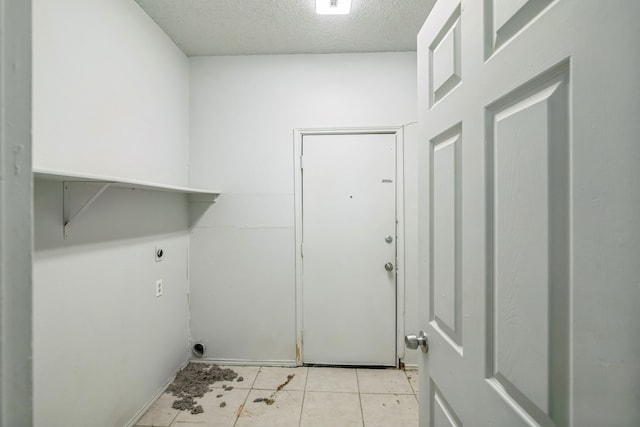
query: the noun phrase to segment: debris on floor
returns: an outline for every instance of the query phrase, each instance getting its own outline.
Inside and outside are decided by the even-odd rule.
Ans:
[[[257,403],[263,402],[267,405],[271,405],[276,402],[275,401],[275,400],[271,398],[257,398],[252,402]],[[272,395],[272,396],[275,395],[275,391]]]
[[[278,391],[282,390],[285,386],[289,384],[293,378],[294,378],[295,374],[291,374],[287,376],[287,380],[282,384],[277,387],[277,391]]]
[[[175,379],[165,392],[178,398],[173,403],[172,408],[180,410],[190,410],[192,414],[196,414],[204,412],[202,405],[197,405],[196,398],[201,398],[211,390],[211,385],[216,382],[221,381],[232,381],[239,377],[236,372],[227,368],[221,368],[217,365],[212,365],[201,363],[189,363],[185,368],[178,372]],[[225,385],[223,390],[230,391],[233,387]],[[222,401],[221,407],[225,407],[226,403]]]
[[[195,400],[190,396],[184,396],[174,401],[172,406],[174,409],[183,410],[193,410],[195,406]]]
[[[267,405],[273,405],[275,402],[275,397],[279,391],[280,391],[290,383],[293,378],[294,378],[295,374],[291,374],[287,376],[287,380],[283,383],[278,386],[276,390],[272,393],[270,397],[266,398],[257,398],[252,402],[257,403],[263,402]]]

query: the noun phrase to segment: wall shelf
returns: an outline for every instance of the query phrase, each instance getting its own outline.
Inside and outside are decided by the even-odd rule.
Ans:
[[[87,211],[92,204],[109,188],[121,188],[135,190],[156,191],[187,194],[190,202],[197,203],[206,203],[213,204],[220,193],[219,191],[169,185],[136,180],[124,179],[115,177],[86,174],[80,174],[54,170],[34,169],[33,174],[35,179],[63,182],[63,196],[64,224],[63,231],[65,240],[74,222]],[[87,184],[91,184],[93,191],[77,191],[84,186],[86,190]]]

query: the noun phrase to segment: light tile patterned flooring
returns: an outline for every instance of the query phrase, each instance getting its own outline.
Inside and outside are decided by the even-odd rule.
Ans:
[[[214,390],[198,400],[205,413],[193,415],[188,411],[179,411],[171,407],[175,397],[164,393],[138,422],[137,426],[180,427],[244,427],[248,426],[271,427],[297,427],[384,426],[413,427],[418,425],[418,372],[387,369],[304,367],[293,368],[228,366],[244,378],[242,382],[217,382],[213,384]],[[272,396],[275,401],[272,405],[253,401],[259,398],[268,398]],[[280,391],[276,390],[291,374],[295,375]],[[222,389],[225,385],[234,387],[229,391]]]

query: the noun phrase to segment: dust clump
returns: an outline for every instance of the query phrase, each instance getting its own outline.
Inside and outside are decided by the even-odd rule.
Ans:
[[[241,376],[237,378],[237,382],[241,382],[244,381],[244,378]]]
[[[197,363],[190,363],[185,368],[178,372],[175,379],[166,390],[166,392],[178,398],[173,402],[172,407],[179,410],[190,410],[192,414],[196,414],[204,412],[202,405],[197,405],[196,398],[201,398],[211,390],[210,386],[217,381],[232,381],[238,377],[237,373],[230,369],[222,368],[217,365],[212,365]],[[229,388],[225,386],[225,390],[230,390],[234,387]]]
[[[195,401],[192,397],[188,396],[186,396],[181,398],[174,401],[172,405],[173,409],[183,410],[187,410],[192,409],[195,405]]]
[[[226,402],[224,401],[222,402],[221,402],[219,406],[222,408],[226,406]]]

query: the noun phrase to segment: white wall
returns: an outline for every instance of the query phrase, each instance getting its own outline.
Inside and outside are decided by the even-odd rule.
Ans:
[[[58,169],[181,185],[187,184],[188,146],[188,61],[184,55],[142,10],[133,0],[33,0],[33,105],[34,169]]]
[[[34,425],[39,426],[87,425],[108,427],[126,424],[145,406],[188,358],[188,313],[187,296],[188,208],[185,196],[152,192],[110,189],[88,209],[71,231],[69,239],[62,239],[62,183],[37,180],[35,184],[34,325]],[[142,10],[131,0],[34,0],[33,39],[34,167],[183,185],[187,183],[188,155],[188,60]],[[155,244],[164,245],[166,260],[155,263]],[[157,278],[164,281],[164,296],[156,298],[154,289]]]
[[[74,224],[66,241],[62,236],[62,182],[36,180],[35,185],[35,241],[33,319],[34,329],[34,426],[123,426],[145,406],[188,358],[188,310],[187,297],[188,207],[184,195],[121,189],[109,189]],[[154,257],[156,243],[164,248],[166,255],[160,263]],[[163,280],[164,294],[155,298],[155,282],[158,278]]]
[[[383,53],[378,54],[301,55],[232,57],[199,57],[190,59],[191,115],[190,179],[193,186],[221,188],[222,193],[215,206],[201,217],[191,235],[190,263],[192,338],[207,343],[207,358],[291,363],[295,361],[295,294],[293,129],[315,127],[352,127],[401,125],[416,120],[416,53]]]

